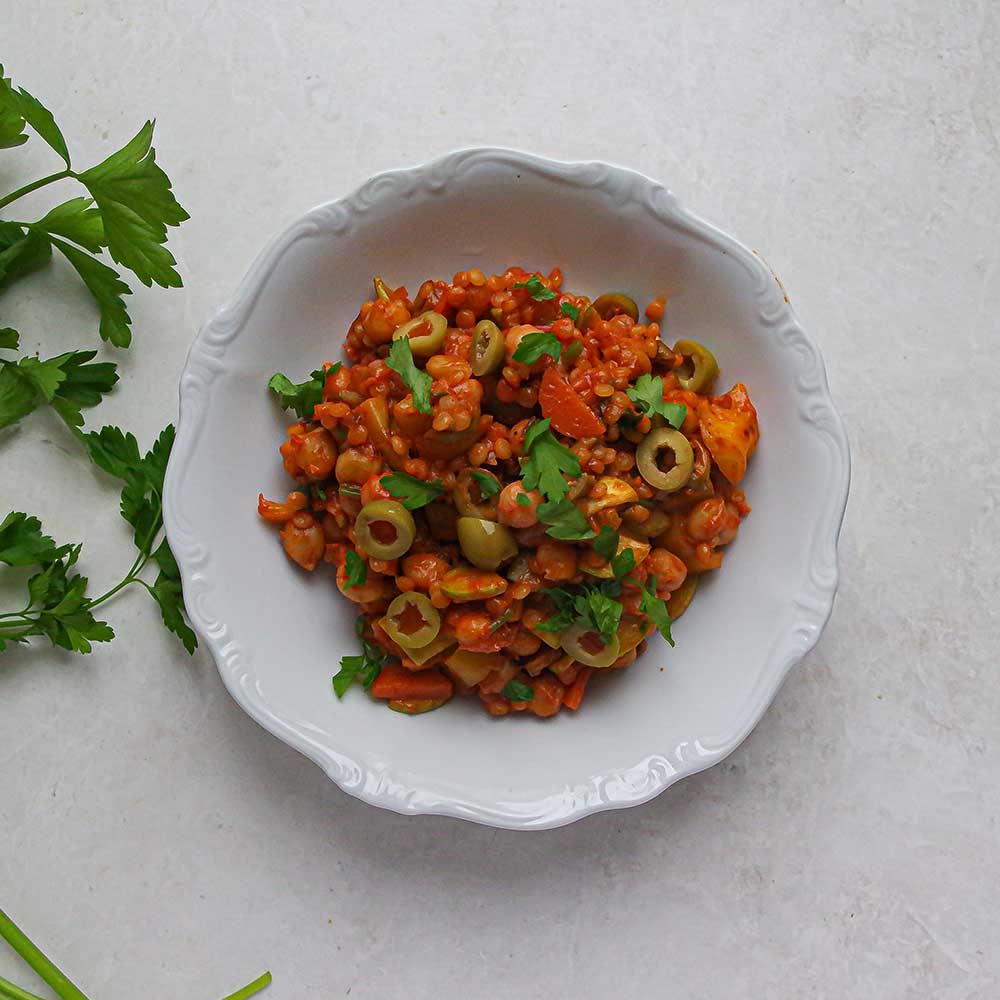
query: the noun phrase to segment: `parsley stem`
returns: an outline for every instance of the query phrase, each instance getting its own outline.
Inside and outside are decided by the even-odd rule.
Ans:
[[[17,953],[56,993],[63,1000],[87,1000],[87,998],[30,940],[14,923],[4,911],[0,909],[0,934]]]
[[[37,995],[29,992],[21,988],[0,976],[0,996],[8,1000],[42,1000]]]
[[[258,992],[267,986],[273,981],[270,972],[266,972],[258,978],[241,989],[227,996],[224,1000],[245,1000]]]
[[[141,552],[122,581],[101,596],[87,602],[86,607],[90,609],[100,605],[126,587],[135,582],[142,582],[137,579],[137,574],[142,571],[149,556]]]
[[[72,175],[72,171],[68,168],[58,172],[47,176],[26,185],[16,190],[0,200],[0,210],[20,198],[44,186]]]

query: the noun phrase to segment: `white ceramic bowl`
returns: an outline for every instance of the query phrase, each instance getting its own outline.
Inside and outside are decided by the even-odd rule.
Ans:
[[[643,803],[682,777],[717,763],[740,743],[762,715],[789,669],[814,645],[830,613],[837,581],[836,545],[849,485],[849,451],[844,431],[830,398],[823,362],[766,265],[745,247],[683,209],[665,188],[636,172],[600,163],[559,163],[506,149],[459,151],[426,165],[376,176],[347,198],[311,210],[271,243],[252,266],[237,293],[198,333],[181,379],[179,432],[167,474],[165,518],[169,539],[181,568],[188,613],[235,700],[262,726],[319,764],[341,788],[371,803],[409,814],[445,814],[505,828],[538,829],[559,826],[596,811]],[[477,265],[488,273],[512,265],[565,271],[566,287],[590,294],[622,289],[641,302],[668,294],[666,337],[689,337],[709,344],[721,362],[723,387],[744,380],[758,409],[763,436],[744,485],[754,509],[727,553],[722,572],[711,574],[674,632],[678,646],[670,651],[659,637],[632,667],[589,692],[582,709],[545,720],[523,717],[492,720],[475,701],[460,698],[434,714],[412,718],[388,711],[356,689],[338,702],[329,683],[342,654],[356,652],[353,608],[337,594],[331,573],[304,574],[285,559],[275,532],[256,517],[256,495],[281,496],[289,489],[277,451],[289,419],[264,390],[267,377],[279,369],[296,380],[325,360],[340,359],[342,339],[376,272],[413,290],[424,279]]]

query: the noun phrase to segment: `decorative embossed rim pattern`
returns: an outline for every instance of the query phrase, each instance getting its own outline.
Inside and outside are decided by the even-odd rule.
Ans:
[[[212,653],[226,687],[237,702],[258,723],[320,765],[341,788],[366,801],[405,814],[446,815],[510,829],[542,829],[560,826],[594,812],[644,803],[681,778],[716,764],[743,741],[767,708],[791,667],[815,645],[831,612],[837,584],[837,542],[848,495],[850,467],[847,437],[831,399],[823,360],[763,261],[740,243],[681,207],[665,187],[634,171],[597,162],[563,163],[504,148],[459,150],[423,166],[387,172],[373,178],[348,197],[311,210],[275,239],[254,262],[234,297],[203,326],[192,345],[180,383],[180,425],[166,479],[164,514],[168,536],[182,573],[185,598],[193,625]],[[214,594],[220,582],[212,576],[212,542],[198,535],[181,486],[197,448],[212,385],[225,368],[226,349],[237,337],[280,259],[300,239],[321,232],[337,237],[348,235],[353,222],[379,203],[418,192],[439,193],[473,166],[485,164],[533,173],[548,180],[594,191],[617,205],[636,204],[654,218],[728,254],[750,274],[763,321],[796,358],[798,415],[826,456],[828,488],[814,527],[808,572],[795,605],[795,626],[776,636],[755,685],[731,728],[715,737],[686,740],[624,768],[592,775],[577,785],[528,801],[475,802],[451,790],[408,787],[389,765],[330,745],[329,733],[321,739],[307,727],[275,714],[262,696],[259,683],[248,668],[240,637],[212,611]]]

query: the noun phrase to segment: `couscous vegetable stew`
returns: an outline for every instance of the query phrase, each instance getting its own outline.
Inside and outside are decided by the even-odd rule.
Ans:
[[[358,606],[359,655],[344,657],[332,687],[341,698],[355,682],[397,711],[415,715],[440,707],[457,694],[473,695],[495,717],[523,711],[544,717],[581,706],[588,683],[634,662],[656,629],[672,647],[671,625],[693,600],[701,574],[718,569],[749,508],[740,484],[760,435],[756,412],[742,382],[715,396],[719,367],[709,347],[691,340],[663,340],[664,299],[653,300],[641,316],[635,300],[617,291],[591,298],[565,290],[559,268],[546,275],[514,267],[490,276],[475,267],[450,280],[426,280],[413,295],[378,278],[346,335],[346,363],[326,363],[301,384],[276,373],[268,386],[297,417],[279,451],[296,488],[282,503],[259,497],[260,517],[277,525],[286,556],[307,571],[329,563],[342,596]]]

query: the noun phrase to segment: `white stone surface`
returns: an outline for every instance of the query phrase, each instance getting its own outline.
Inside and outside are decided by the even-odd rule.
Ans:
[[[540,835],[504,833],[439,819],[402,819],[344,796],[311,764],[258,729],[230,702],[206,654],[189,661],[138,592],[108,608],[120,638],[85,660],[32,648],[0,660],[0,902],[96,1000],[221,996],[268,967],[276,975],[269,998],[628,997],[995,1000],[1000,993],[1000,763],[996,402],[1000,282],[1000,9],[992,0],[721,3],[552,3],[273,4],[212,0],[155,5],[106,2],[8,4],[1,55],[9,73],[53,107],[81,164],[100,157],[156,115],[158,152],[192,218],[170,241],[187,283],[182,291],[136,289],[134,348],[120,359],[124,384],[99,412],[148,440],[175,412],[176,378],[197,323],[230,292],[265,238],[305,207],[349,190],[372,173],[468,144],[511,144],[558,157],[615,159],[664,180],[692,207],[765,253],[824,352],[854,447],[855,477],[842,543],[842,593],[823,640],[789,680],[757,731],[729,760],[645,805]],[[112,581],[131,558],[111,485],[79,456],[64,430],[42,413],[1,437],[0,507],[34,510],[58,537],[85,541],[85,568],[95,581]],[[3,321],[47,353],[96,342],[96,318],[60,268],[0,300]],[[52,161],[35,144],[0,154],[0,188],[7,190]],[[34,987],[16,959],[0,947],[0,973]]]

